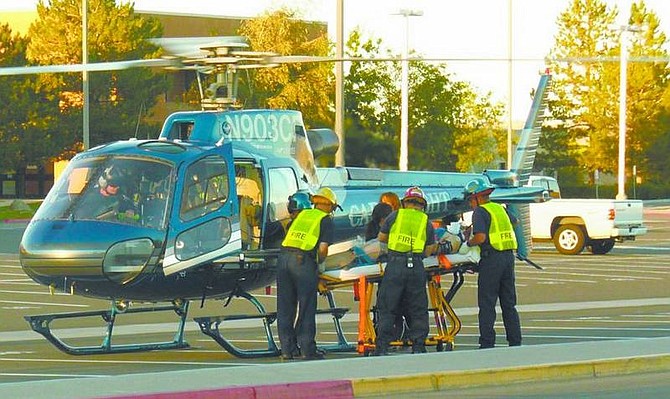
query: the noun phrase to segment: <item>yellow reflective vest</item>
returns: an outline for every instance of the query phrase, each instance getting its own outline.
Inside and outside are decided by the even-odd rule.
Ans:
[[[295,248],[305,251],[309,251],[315,248],[320,234],[320,224],[322,219],[329,214],[318,209],[305,209],[300,212],[296,218],[291,224],[281,246]]]
[[[400,209],[389,231],[388,248],[394,251],[404,253],[410,252],[415,253],[423,253],[426,240],[426,231],[428,216],[424,212],[414,209]]]
[[[505,209],[502,205],[491,202],[480,205],[491,215],[491,221],[488,234],[490,245],[495,249],[499,251],[517,249],[517,242],[513,228]]]

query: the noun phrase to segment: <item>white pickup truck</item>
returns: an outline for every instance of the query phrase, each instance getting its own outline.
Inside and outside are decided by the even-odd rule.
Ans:
[[[587,246],[593,254],[606,254],[612,249],[615,243],[627,240],[634,240],[637,236],[646,234],[647,230],[643,222],[643,202],[639,200],[585,199],[566,199],[560,198],[560,190],[557,182],[554,178],[543,176],[531,176],[528,185],[545,187],[554,199],[543,203],[531,204],[530,208],[531,236],[534,241],[552,241],[559,252],[565,254],[578,254]]]

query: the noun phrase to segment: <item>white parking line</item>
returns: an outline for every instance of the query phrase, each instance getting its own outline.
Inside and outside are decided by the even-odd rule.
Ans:
[[[522,330],[573,330],[571,331],[580,330],[603,330],[602,325],[601,327],[569,326],[562,327],[558,326],[532,326],[522,325]],[[641,328],[621,327],[617,327],[607,326],[607,330],[610,331],[614,330],[621,331],[636,331],[659,332],[665,332],[670,331],[670,328]]]
[[[516,276],[516,281],[523,280],[544,281],[554,283],[573,283],[571,282],[583,283],[596,284],[597,282],[598,281],[590,280],[567,279],[544,278],[538,277],[526,277]]]
[[[23,362],[66,363],[107,364],[131,364],[164,365],[173,365],[177,364],[190,365],[233,366],[242,366],[261,365],[261,363],[256,364],[252,363],[235,363],[213,362],[181,361],[176,361],[172,360],[168,361],[127,360],[100,360],[84,359],[80,358],[76,359],[48,359],[42,358],[38,359],[26,358],[8,358],[0,357],[0,362]]]
[[[602,278],[611,279],[617,278],[620,279],[625,279],[648,280],[664,280],[664,278],[660,277],[643,276],[635,275],[626,275],[608,274],[586,273],[567,272],[559,271],[553,271],[549,270],[546,272],[555,275],[562,275],[584,277]]]
[[[638,320],[618,320],[598,318],[575,318],[573,319],[535,319],[531,321],[536,322],[545,322],[549,323],[560,322],[570,323],[583,322],[600,323],[607,324],[614,323],[625,324],[642,323],[642,322],[650,324],[670,324],[670,320],[646,320],[642,321]],[[609,325],[607,328],[610,329]]]
[[[18,301],[14,301],[0,300],[0,303],[17,304],[33,305],[50,306],[55,306],[76,307],[89,307],[89,305],[74,304],[56,303],[46,303],[38,302]]]
[[[0,373],[0,377],[6,376],[7,377],[43,377],[47,378],[51,377],[56,378],[77,378],[81,377],[88,378],[109,377],[113,375],[103,374],[95,375],[87,374],[49,374],[27,373]]]
[[[13,293],[18,294],[35,295],[39,295],[60,296],[67,296],[72,297],[72,295],[67,293],[57,292],[53,294],[47,291],[42,291],[38,292],[32,291],[24,291],[4,290],[0,290],[0,293]]]

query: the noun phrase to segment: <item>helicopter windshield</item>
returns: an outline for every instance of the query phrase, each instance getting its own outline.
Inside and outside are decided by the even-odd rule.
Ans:
[[[170,195],[173,191],[171,175],[174,168],[171,164],[149,158],[129,157],[107,157],[78,158],[71,162],[58,182],[56,188],[51,191],[35,216],[34,220],[47,219],[93,220],[136,225],[165,230],[166,210]]]

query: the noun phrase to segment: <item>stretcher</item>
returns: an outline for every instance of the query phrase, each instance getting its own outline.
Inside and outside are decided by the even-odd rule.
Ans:
[[[464,282],[464,273],[474,268],[478,263],[480,258],[479,247],[462,246],[460,252],[424,258],[424,266],[427,276],[428,297],[435,324],[435,329],[425,342],[425,346],[436,346],[436,351],[453,350],[455,338],[461,327],[461,322],[449,303]],[[374,351],[376,338],[375,321],[376,308],[372,305],[375,301],[373,297],[375,284],[381,282],[387,262],[377,261],[372,257],[379,254],[378,244],[373,241],[362,246],[353,246],[351,250],[349,264],[340,268],[334,268],[332,263],[326,266],[326,270],[321,273],[320,292],[329,294],[335,289],[349,286],[353,287],[354,295],[359,304],[359,314],[357,348],[358,353],[366,356]],[[453,274],[453,281],[446,293],[441,284],[442,275]],[[410,342],[400,333],[396,340],[390,346],[412,346]]]

